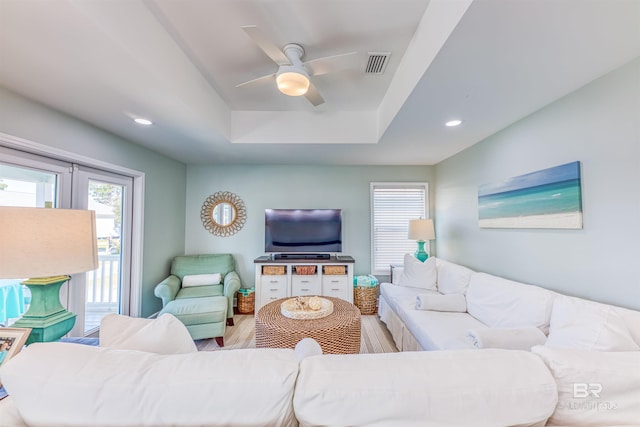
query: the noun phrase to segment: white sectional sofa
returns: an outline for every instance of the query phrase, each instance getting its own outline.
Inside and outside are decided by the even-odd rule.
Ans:
[[[422,325],[419,320],[432,322],[432,328],[415,335],[403,320],[396,320],[402,343],[418,348],[453,346],[469,349],[459,332],[466,327],[494,329],[505,326],[550,328],[545,345],[536,345],[530,351],[499,349],[421,351],[382,354],[322,355],[319,344],[309,338],[301,341],[295,349],[256,349],[198,352],[185,326],[168,314],[154,320],[127,318],[115,315],[102,322],[100,347],[66,343],[32,344],[1,367],[0,379],[10,396],[0,401],[0,427],[143,426],[387,426],[480,427],[639,426],[640,417],[640,388],[639,313],[554,294],[550,315],[547,294],[531,286],[513,293],[505,281],[439,261],[441,291],[459,291],[469,275],[470,310],[484,320],[485,324],[466,312],[444,313],[426,318],[415,317],[413,325]],[[407,308],[411,290],[405,286],[386,284],[383,301],[395,294],[396,307]],[[435,332],[438,325],[452,320],[445,328],[453,338]],[[417,336],[427,345],[419,344]]]
[[[1,369],[0,374],[10,396],[0,401],[0,425],[15,427],[116,426],[367,426],[542,426],[553,413],[558,397],[554,379],[540,358],[529,352],[498,350],[475,352],[436,352],[342,355],[318,355],[321,350],[304,354],[290,349],[253,349],[187,353],[171,355],[64,343],[33,344]]]
[[[121,348],[97,347],[65,343],[34,344],[5,364],[0,371],[0,376],[11,396],[0,401],[0,427],[129,426],[278,426],[389,426],[478,427],[607,426],[638,425],[640,416],[640,352],[608,352],[558,349],[539,345],[532,351],[490,349],[475,351],[431,351],[352,355],[321,355],[319,345],[308,338],[315,347],[310,350],[299,345],[296,349],[255,349],[169,354]],[[586,385],[575,393],[575,383]]]
[[[547,341],[555,347],[589,350],[614,351],[631,351],[640,350],[640,312],[562,295],[540,287],[517,282],[480,272],[475,272],[463,266],[433,257],[426,261],[436,268],[434,273],[427,265],[415,267],[408,259],[409,265],[392,269],[392,283],[380,283],[379,316],[391,333],[398,349],[402,351],[476,349],[468,331],[491,334],[508,329],[524,332],[535,327],[548,336]],[[463,295],[467,310],[460,311],[441,311],[416,309],[417,296],[435,295]],[[511,348],[507,339],[502,348]],[[532,341],[529,348],[542,343]],[[421,280],[420,274],[427,279]]]

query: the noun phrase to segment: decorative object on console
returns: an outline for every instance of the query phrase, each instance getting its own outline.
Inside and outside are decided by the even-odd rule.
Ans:
[[[0,269],[0,278],[16,278],[33,277],[23,282],[31,291],[31,303],[26,313],[12,326],[32,329],[27,343],[58,340],[73,328],[76,315],[66,310],[60,302],[59,293],[61,286],[70,279],[70,274],[81,273],[96,269],[98,264],[95,217],[95,211],[45,208],[0,207],[0,258],[2,262]]]
[[[201,211],[201,219],[205,229],[216,236],[227,237],[237,233],[245,224],[247,217],[245,205],[242,199],[234,193],[226,191],[219,191],[207,198],[203,204]]]
[[[296,274],[301,275],[312,275],[316,274],[316,270],[317,270],[315,265],[306,265],[302,266],[294,266]]]
[[[418,247],[414,255],[418,259],[424,262],[429,257],[424,248],[425,241],[432,240],[435,238],[434,226],[432,219],[418,219],[414,220],[410,220],[409,225],[408,238],[417,241]]]
[[[287,299],[281,303],[281,314],[286,317],[293,319],[319,319],[327,316],[333,312],[333,304],[330,300],[316,296],[307,297],[301,296],[296,296],[298,297]]]
[[[580,162],[574,162],[479,186],[478,191],[479,226],[483,228],[539,228],[582,229],[581,185]]]
[[[262,269],[262,274],[265,275],[282,275],[286,274],[286,266],[282,266],[280,265],[278,266],[263,266]]]
[[[345,275],[346,273],[346,266],[342,265],[337,266],[329,265],[328,266],[324,266],[323,270],[325,275]]]

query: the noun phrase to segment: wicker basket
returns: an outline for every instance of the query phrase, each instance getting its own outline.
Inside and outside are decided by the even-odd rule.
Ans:
[[[302,266],[295,266],[295,271],[297,275],[315,275],[316,273],[316,266],[310,265],[306,265]]]
[[[378,284],[374,287],[354,287],[354,304],[359,308],[362,315],[369,315],[376,314],[377,312]]]
[[[328,266],[324,266],[324,274],[327,275],[346,275],[346,266],[330,265]]]
[[[262,274],[265,275],[285,275],[286,273],[286,266],[282,265],[278,265],[280,266],[263,266],[262,269]]]
[[[238,313],[243,314],[250,314],[254,312],[255,306],[255,292],[252,292],[246,295],[244,295],[238,291],[237,296],[237,303]]]

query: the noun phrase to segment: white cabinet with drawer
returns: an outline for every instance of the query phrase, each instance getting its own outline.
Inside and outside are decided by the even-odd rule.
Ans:
[[[340,298],[353,303],[353,284],[349,282],[349,278],[348,275],[323,275],[322,282],[322,295]]]
[[[291,296],[305,296],[322,295],[322,290],[320,278],[317,274],[313,275],[297,275],[293,274],[292,277],[292,283]]]
[[[261,293],[260,298],[260,307],[274,300],[286,297],[288,294],[288,281],[286,275],[265,275],[261,277],[260,284]]]
[[[307,296],[316,295],[340,298],[353,304],[353,275],[354,259],[349,256],[332,256],[325,259],[289,259],[285,260],[263,255],[255,260],[256,313],[264,305],[277,299],[295,296]]]

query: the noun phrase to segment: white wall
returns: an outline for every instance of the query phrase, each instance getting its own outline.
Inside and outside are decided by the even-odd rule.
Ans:
[[[182,254],[184,249],[184,216],[186,176],[186,166],[180,163],[56,111],[0,88],[0,132],[69,152],[145,173],[145,199],[142,295],[142,316],[150,316],[162,307],[161,300],[152,295],[154,286],[168,274],[170,261],[176,255]]]
[[[390,166],[203,166],[189,165],[187,172],[186,239],[186,254],[228,252],[234,255],[244,287],[252,287],[254,283],[253,259],[264,254],[264,210],[268,208],[339,208],[343,210],[343,252],[355,258],[354,274],[370,274],[370,214],[369,183],[373,181],[390,181],[433,182],[434,168],[425,166],[402,167]],[[216,237],[204,229],[200,217],[200,210],[205,199],[218,191],[230,191],[242,198],[247,208],[247,222],[242,230],[230,237]]]
[[[640,58],[603,77],[436,166],[435,215],[438,256],[466,265],[474,269],[549,288],[563,293],[634,308],[640,308]],[[584,226],[582,230],[547,230],[479,229],[478,224],[477,191],[478,185],[566,163],[581,161]]]

